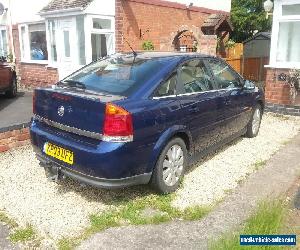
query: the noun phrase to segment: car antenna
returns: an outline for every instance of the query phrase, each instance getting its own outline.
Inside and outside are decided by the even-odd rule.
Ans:
[[[137,55],[137,53],[132,47],[128,41],[124,36],[122,32],[120,32],[122,37],[132,51],[132,52],[135,58]]]

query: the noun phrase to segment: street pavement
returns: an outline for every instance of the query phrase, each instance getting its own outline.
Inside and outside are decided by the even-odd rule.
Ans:
[[[23,124],[29,123],[32,115],[32,93],[30,92],[19,92],[16,98],[9,99],[4,96],[5,95],[0,95],[0,132],[2,132],[9,127],[15,126]]]
[[[257,207],[258,203],[262,200],[269,199],[275,199],[286,192],[299,177],[300,163],[300,134],[298,134],[291,142],[276,153],[267,163],[265,167],[249,176],[249,178],[231,194],[213,211],[208,216],[201,220],[192,222],[176,221],[169,223],[157,225],[133,226],[127,226],[109,229],[96,234],[81,244],[77,249],[182,249],[207,249],[209,240],[222,236],[225,232],[231,232],[239,228],[249,216]]]

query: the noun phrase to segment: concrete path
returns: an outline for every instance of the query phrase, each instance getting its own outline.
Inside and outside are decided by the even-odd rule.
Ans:
[[[207,249],[208,240],[219,236],[226,232],[237,229],[256,207],[259,201],[268,198],[275,198],[286,192],[293,183],[300,175],[300,133],[292,141],[273,156],[264,168],[250,176],[243,185],[238,188],[230,195],[212,212],[207,217],[202,220],[193,222],[173,222],[165,224],[140,226],[132,226],[112,228],[100,233],[96,234],[81,244],[77,249]]]
[[[0,223],[0,248],[1,250],[5,250],[20,249],[16,246],[12,245],[8,239],[7,238],[9,235],[9,228],[6,226]]]
[[[0,95],[0,132],[5,132],[5,128],[6,128],[23,124],[29,123],[32,115],[32,93],[30,92],[19,92],[16,98],[9,99],[4,96],[5,95]]]

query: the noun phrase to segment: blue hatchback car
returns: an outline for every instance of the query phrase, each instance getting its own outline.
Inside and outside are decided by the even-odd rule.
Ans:
[[[176,190],[187,167],[205,154],[240,136],[255,137],[258,133],[264,108],[264,93],[251,82],[245,80],[225,62],[219,58],[192,53],[150,52],[128,54],[116,54],[110,57],[96,61],[86,66],[49,88],[39,88],[35,90],[33,101],[33,116],[30,130],[32,143],[38,158],[48,177],[52,179],[68,176],[80,182],[98,187],[111,188],[150,183],[159,193],[169,193]]]

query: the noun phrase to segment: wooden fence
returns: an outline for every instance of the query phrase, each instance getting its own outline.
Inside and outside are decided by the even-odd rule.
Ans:
[[[269,58],[267,57],[249,58],[240,57],[236,58],[225,58],[226,61],[238,72],[246,79],[255,81],[260,82],[265,81],[266,77],[266,68],[263,66],[268,64],[269,62]]]

